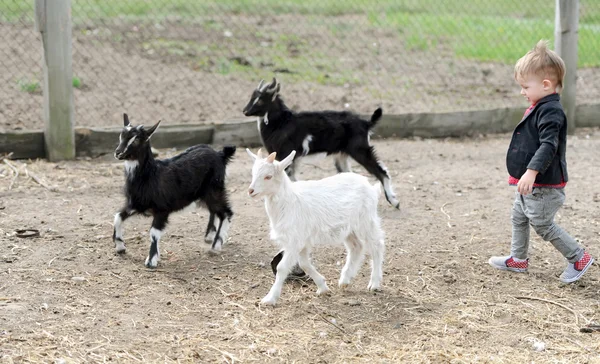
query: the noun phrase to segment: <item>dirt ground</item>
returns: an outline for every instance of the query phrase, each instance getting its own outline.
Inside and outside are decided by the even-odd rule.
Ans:
[[[517,362],[600,363],[600,332],[580,333],[580,327],[600,321],[600,272],[595,265],[578,284],[564,285],[557,279],[566,263],[552,246],[533,236],[530,271],[524,274],[495,271],[486,263],[490,255],[508,253],[510,236],[510,211],[515,190],[507,185],[504,158],[509,135],[459,140],[376,140],[375,147],[390,170],[401,205],[400,212],[381,201],[379,210],[386,236],[383,292],[367,292],[369,269],[366,263],[348,291],[341,292],[336,285],[345,255],[342,247],[319,247],[312,257],[333,290],[330,296],[316,297],[314,283],[287,283],[275,309],[257,305],[273,283],[269,262],[278,249],[268,240],[268,222],[262,202],[251,200],[246,193],[251,174],[251,163],[241,147],[229,169],[228,185],[235,214],[229,240],[220,255],[210,255],[202,238],[207,219],[206,211],[184,212],[173,217],[161,244],[163,259],[155,271],[143,267],[149,247],[149,218],[131,218],[125,225],[126,255],[115,255],[111,239],[113,215],[122,204],[123,166],[111,157],[71,162],[9,161],[19,172],[18,177],[7,163],[0,163],[0,362],[193,362],[211,363],[226,362],[347,363],[351,362],[462,363],[512,363]],[[567,201],[557,217],[559,223],[581,241],[595,257],[600,257],[600,211],[599,166],[600,130],[581,130],[569,140],[568,160],[570,168]],[[320,178],[335,173],[332,159],[301,165],[302,179]],[[40,237],[20,238],[14,233],[20,229],[39,229]],[[176,152],[163,149],[162,157]]]
[[[96,23],[78,26],[73,33],[73,73],[82,81],[82,87],[74,90],[74,121],[77,126],[93,127],[120,125],[123,111],[141,120],[161,119],[168,124],[210,123],[244,119],[242,110],[260,79],[277,76],[282,83],[282,94],[290,108],[297,110],[347,109],[363,114],[370,114],[380,105],[387,114],[415,112],[443,112],[527,106],[513,80],[513,65],[456,58],[442,43],[430,51],[410,48],[404,35],[394,30],[357,26],[366,22],[362,16],[325,17],[276,16],[222,16],[215,24],[201,18],[194,24],[167,23],[112,24]],[[0,43],[0,89],[0,131],[43,128],[41,90],[27,94],[18,83],[24,80],[41,80],[41,41],[32,26],[0,24],[4,41]],[[600,72],[596,69],[579,69],[577,95],[579,104],[596,103],[600,97]]]

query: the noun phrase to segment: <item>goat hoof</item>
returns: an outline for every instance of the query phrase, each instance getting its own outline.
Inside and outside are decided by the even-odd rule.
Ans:
[[[276,303],[276,299],[272,297],[266,296],[261,300],[261,303],[262,305],[275,306]]]
[[[206,235],[204,239],[207,244],[212,244],[214,240],[216,233],[214,232],[212,232],[207,235]]]
[[[323,288],[319,288],[316,293],[318,296],[322,296],[327,294],[331,292],[330,291],[328,287],[326,286]]]
[[[395,208],[399,210],[400,208],[400,202],[394,197],[393,197],[387,201]]]
[[[217,256],[221,254],[221,251],[219,250],[212,249],[208,251],[208,254],[211,256]]]
[[[117,254],[121,254],[125,253],[126,249],[126,248],[123,242],[121,241],[116,241],[115,250]]]
[[[345,282],[340,282],[339,284],[339,288],[344,291],[344,290],[348,289],[349,285],[349,283]]]
[[[380,292],[383,290],[379,287],[381,286],[378,284],[369,283],[368,288],[369,291],[376,292]]]
[[[217,244],[209,250],[208,254],[212,256],[216,256],[221,254],[222,247],[220,243]]]
[[[145,266],[152,269],[156,268],[159,260],[158,255],[156,255],[150,259],[150,257],[147,257],[145,262]]]
[[[214,254],[218,254],[221,252],[223,243],[223,241],[220,236],[211,247],[211,252]]]

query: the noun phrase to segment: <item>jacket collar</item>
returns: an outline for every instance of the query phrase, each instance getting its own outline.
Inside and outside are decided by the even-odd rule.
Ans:
[[[537,101],[536,106],[543,103],[553,101],[560,101],[560,97],[558,93],[555,93],[548,95]]]
[[[530,116],[539,106],[540,105],[547,102],[556,101],[560,101],[560,96],[557,92],[552,94],[548,95],[537,101],[532,110],[524,116],[521,120],[517,125],[517,126],[520,124]]]

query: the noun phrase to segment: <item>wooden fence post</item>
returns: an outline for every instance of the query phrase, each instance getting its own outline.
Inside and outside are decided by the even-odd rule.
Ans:
[[[561,57],[564,61],[566,66],[566,74],[564,80],[564,87],[561,93],[561,101],[567,115],[568,123],[568,134],[574,134],[576,126],[575,114],[576,108],[576,89],[578,52],[578,45],[579,0],[556,0],[555,15],[555,50]]]
[[[41,33],[43,49],[44,95],[44,120],[45,124],[44,137],[47,158],[51,161],[70,159],[75,158],[75,139],[73,115],[72,52],[71,0],[35,0],[36,30]]]

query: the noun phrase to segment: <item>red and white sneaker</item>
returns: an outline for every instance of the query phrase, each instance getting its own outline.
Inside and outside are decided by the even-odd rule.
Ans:
[[[593,257],[589,253],[585,252],[580,260],[574,263],[569,263],[563,273],[561,274],[560,279],[563,283],[571,283],[576,281],[580,279],[593,263],[594,261]]]
[[[528,268],[528,263],[529,259],[522,261],[515,261],[512,256],[494,256],[489,259],[488,263],[495,268],[502,270],[506,270],[516,272],[526,272]]]

